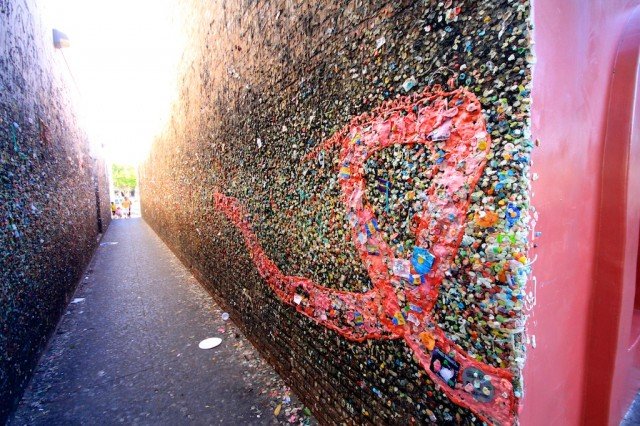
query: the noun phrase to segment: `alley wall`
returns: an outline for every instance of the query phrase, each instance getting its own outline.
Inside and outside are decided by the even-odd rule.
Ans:
[[[521,373],[525,360],[526,281],[529,270],[529,155],[532,145],[528,130],[531,56],[528,0],[450,1],[182,2],[175,15],[188,39],[179,71],[179,91],[170,121],[156,141],[140,174],[143,217],[229,313],[322,423],[394,424],[515,423],[523,392]]]
[[[106,230],[110,220],[107,175],[103,160],[92,158],[87,137],[77,115],[77,92],[68,69],[59,51],[54,50],[51,27],[41,13],[40,4],[30,0],[0,1],[0,241],[0,424],[10,412],[29,380],[38,358],[57,323],[96,247],[99,232],[98,215],[102,218],[102,231]]]

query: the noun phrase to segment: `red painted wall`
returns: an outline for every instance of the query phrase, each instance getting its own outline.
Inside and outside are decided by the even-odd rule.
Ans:
[[[618,359],[630,355],[620,351],[621,344],[617,338],[621,319],[620,304],[609,305],[609,289],[597,278],[602,269],[596,266],[602,255],[598,248],[598,227],[600,212],[603,153],[613,65],[622,31],[639,0],[541,0],[534,4],[534,19],[537,62],[534,71],[533,85],[532,132],[541,144],[533,153],[533,171],[541,176],[533,185],[533,202],[540,215],[536,231],[542,231],[531,254],[539,256],[533,268],[532,292],[536,288],[537,301],[528,325],[530,334],[535,335],[536,347],[530,349],[525,370],[525,394],[521,419],[523,425],[617,424],[633,393],[627,383],[600,373],[596,369],[613,369]],[[619,291],[620,298],[628,297]]]

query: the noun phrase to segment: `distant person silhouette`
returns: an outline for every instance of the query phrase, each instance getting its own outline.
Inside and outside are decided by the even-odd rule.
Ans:
[[[123,209],[125,209],[127,213],[127,217],[130,217],[131,215],[131,207],[132,203],[130,199],[129,198],[125,196],[125,198],[122,204]]]

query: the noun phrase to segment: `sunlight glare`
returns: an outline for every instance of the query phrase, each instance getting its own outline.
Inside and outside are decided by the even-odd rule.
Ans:
[[[99,2],[83,0],[57,0],[45,3],[50,22],[57,28],[66,33],[71,42],[71,47],[63,51],[78,87],[87,124],[89,137],[92,143],[103,144],[108,161],[135,165],[146,157],[154,136],[161,131],[170,111],[176,92],[176,67],[182,53],[183,39],[176,21],[173,2],[169,0],[115,0],[108,2]]]

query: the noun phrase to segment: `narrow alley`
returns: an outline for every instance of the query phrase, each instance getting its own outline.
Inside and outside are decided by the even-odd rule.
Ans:
[[[303,407],[232,322],[223,318],[223,313],[193,277],[142,219],[113,220],[62,318],[10,425],[58,424],[217,424],[234,425],[245,424],[310,423]],[[212,349],[199,349],[199,342],[210,337],[220,337],[223,343]]]
[[[121,424],[180,425],[603,426],[640,424],[640,0],[109,0],[0,0],[0,426]]]

